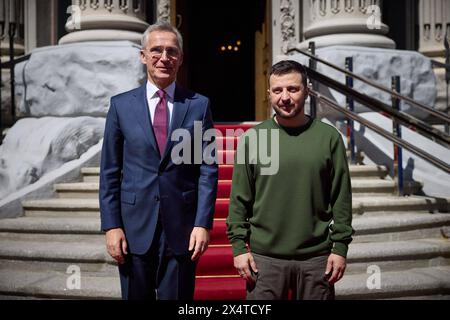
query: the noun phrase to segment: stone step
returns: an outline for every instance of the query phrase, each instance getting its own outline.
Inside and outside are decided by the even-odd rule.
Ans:
[[[53,233],[38,233],[16,232],[0,232],[0,241],[15,241],[17,240],[22,241],[47,242],[55,241],[65,243],[75,243],[80,242],[84,243],[88,242],[92,244],[104,244],[105,236],[101,234],[88,234],[66,233],[57,234]]]
[[[428,299],[432,298],[447,299],[450,297],[450,267],[432,267],[430,268],[417,268],[399,271],[382,272],[381,275],[379,290],[376,282],[369,281],[369,287],[367,286],[368,278],[374,275],[365,273],[351,275],[345,274],[343,278],[335,285],[336,299]],[[197,278],[196,285],[196,298],[205,300],[210,299],[216,300],[223,299],[245,299],[245,282],[237,276],[220,276],[203,277]]]
[[[383,212],[378,215],[375,213],[368,215],[355,215],[352,224],[356,231],[353,242],[393,241],[426,238],[441,237],[445,228],[450,227],[450,214],[430,214],[426,212],[407,213],[401,212],[394,212],[386,214]],[[16,238],[14,233],[25,234],[30,234],[30,237],[35,237],[36,234],[51,234],[65,235],[67,240],[74,241],[82,235],[96,235],[103,239],[103,233],[100,229],[100,219],[97,217],[60,217],[56,219],[53,217],[19,217],[21,218],[3,219],[0,220],[0,232],[11,234],[9,237]],[[228,244],[226,233],[226,224],[225,219],[218,219],[214,220],[214,227],[211,233],[211,244]],[[8,237],[0,233],[0,238]]]
[[[107,254],[103,235],[59,234],[42,234],[1,232],[0,237],[1,244],[0,249],[0,258],[9,260],[62,262],[73,263],[86,263],[115,264],[114,260]],[[421,267],[431,265],[446,265],[450,256],[450,239],[418,239],[402,241],[391,241],[364,243],[351,243],[348,255],[349,272],[360,272],[367,269],[367,266],[374,263],[390,270],[397,268],[414,267]],[[208,263],[208,256],[214,256],[215,251],[221,251],[221,256],[230,255],[229,259],[222,259],[223,268],[233,270],[231,250],[230,245],[211,245],[203,260],[203,264],[208,264],[208,273],[215,273],[210,269],[213,264]]]
[[[336,285],[336,299],[393,299],[397,298],[412,299],[416,297],[425,297],[436,296],[444,297],[450,295],[450,267],[432,267],[430,268],[417,268],[399,271],[381,272],[379,286],[377,282],[372,280],[375,274],[364,274],[346,275]],[[49,271],[31,271],[11,269],[1,269],[2,275],[0,282],[0,294],[15,297],[27,297],[49,299],[120,299],[120,285],[118,276],[104,277],[98,277],[81,273],[79,289],[72,286],[77,283],[69,280],[72,275],[68,273]],[[213,278],[198,279],[196,286],[200,287],[202,281],[208,281],[212,284],[217,280]],[[229,279],[221,278],[225,281],[242,281],[233,277]]]
[[[437,213],[431,214],[427,212],[390,212],[386,214],[383,212],[378,215],[375,212],[367,215],[354,215],[352,225],[356,232],[353,238],[353,242],[393,241],[428,238],[439,238],[443,236],[446,228],[450,226],[450,214],[445,214]],[[214,220],[214,226],[211,235],[211,244],[228,244],[228,240],[226,234],[226,219],[222,218],[218,218]]]
[[[85,168],[81,168],[81,172],[83,181],[86,182],[99,182],[99,179],[100,167],[83,167]]]
[[[388,175],[388,171],[385,166],[369,165],[350,165],[350,176],[355,179],[361,179],[359,178],[370,179],[384,179]],[[100,167],[87,167],[81,169],[82,176],[84,182],[99,182]],[[219,178],[222,179],[230,180],[232,176],[233,170],[232,171],[233,165],[220,164],[219,167]]]
[[[98,199],[76,199],[64,198],[60,199],[56,198],[51,199],[31,200],[22,201],[22,205],[26,216],[33,217],[33,216],[64,217],[95,217],[99,218],[100,215],[99,210],[99,203]]]
[[[90,238],[83,240],[72,242],[64,241],[64,235],[54,236],[56,235],[43,235],[35,236],[34,240],[28,235],[16,234],[16,239],[9,239],[5,237],[1,238],[2,245],[0,248],[0,258],[10,260],[28,260],[56,262],[81,263],[105,263],[116,264],[106,251],[105,243],[103,238],[93,242]],[[50,238],[44,236],[52,236],[53,240]]]
[[[22,260],[3,258],[0,261],[0,272],[5,269],[23,271],[37,272],[54,271],[66,273],[69,270],[75,266],[79,268],[81,273],[85,275],[100,277],[104,277],[119,276],[117,264],[105,262],[106,263],[83,261],[56,261]]]
[[[85,275],[81,278],[88,278],[95,274],[107,277],[114,272],[112,259],[106,254],[103,243],[81,242],[62,242],[59,236],[45,239],[48,242],[42,242],[42,238],[33,238],[28,235],[21,235],[20,239],[8,240],[2,239],[2,246],[0,250],[0,258],[22,260],[26,268],[17,266],[17,261],[6,263],[0,259],[0,266],[2,270],[2,279],[7,273],[3,269],[13,268],[15,277],[24,270],[28,271],[20,278],[27,279],[36,279],[39,268],[33,268],[37,263],[41,263],[41,270],[47,274],[47,278],[55,285],[54,278],[55,271],[60,270],[59,276],[67,278],[68,276],[62,272],[68,263],[78,265]],[[448,265],[448,258],[450,254],[450,244],[449,240],[426,239],[419,241],[402,241],[382,243],[356,243],[351,245],[348,258],[347,278],[354,277],[351,279],[367,279],[368,275],[364,274],[369,266],[377,265],[381,270],[383,276],[395,268],[402,270],[412,268],[442,265]],[[32,286],[26,289],[28,293],[20,292],[5,288],[24,288],[19,281],[19,286],[7,286],[10,277],[6,277],[6,284],[3,279],[0,284],[0,294],[29,294],[37,297],[70,298],[83,297],[87,298],[92,297],[99,298],[106,297],[101,295],[93,295],[89,291],[78,295],[69,290],[68,296],[58,293],[46,294],[44,289],[50,289],[40,285],[38,291]],[[108,261],[111,265],[107,272],[93,273],[96,269],[91,265],[99,264],[101,269]],[[347,285],[342,296],[353,297],[355,282],[351,286]],[[419,294],[443,294],[446,292],[436,291],[435,287],[428,285],[426,290]],[[390,297],[391,293],[384,292],[381,294],[377,292],[375,297],[380,298]],[[372,295],[359,288],[365,294],[357,293],[362,297],[372,298]],[[111,282],[118,277],[110,277]],[[93,281],[100,281],[96,276]],[[87,289],[82,283],[82,290]],[[48,261],[49,266],[44,267]],[[91,264],[90,268],[85,266]],[[408,292],[407,296],[413,294]],[[59,261],[59,266],[55,266]],[[30,266],[33,270],[29,270]]]
[[[450,198],[438,198],[422,196],[412,196],[398,197],[394,196],[384,197],[362,196],[360,197],[353,197],[352,208],[353,213],[364,214],[362,213],[377,211],[408,211],[427,210],[431,212],[437,211],[442,212],[450,212]]]
[[[93,198],[98,199],[99,183],[91,182],[78,182],[74,183],[61,183],[53,185],[60,198]],[[352,193],[376,193],[391,194],[396,191],[396,186],[394,180],[370,179],[352,179]],[[231,188],[231,180],[221,180],[219,183],[218,197],[224,197],[228,198]],[[418,192],[423,186],[419,183],[412,183],[404,186],[405,193],[409,194]]]
[[[362,177],[367,178],[378,178],[383,179],[387,176],[388,172],[387,168],[385,166],[371,165],[351,165],[349,166],[351,177],[354,178],[358,178]],[[81,169],[84,183],[85,182],[99,182],[100,167],[85,167]],[[227,170],[231,165],[219,165],[219,172],[222,168]],[[231,179],[231,175],[230,173],[226,175],[226,179]]]
[[[450,265],[450,241],[447,239],[421,239],[364,243],[355,242],[350,245],[347,257],[347,274],[365,273],[370,266],[375,265],[384,271],[397,271],[415,268],[420,268],[434,266],[446,266]]]
[[[94,199],[99,199],[99,182],[77,182],[75,183],[60,183],[54,185],[54,189],[57,193],[60,198],[76,198],[87,199],[85,198]]]
[[[355,196],[356,193],[381,193],[392,194],[397,191],[395,181],[388,179],[373,179],[360,178],[351,180],[352,188],[352,192]],[[404,194],[414,194],[418,192],[422,189],[423,185],[418,182],[413,182],[409,183],[404,183]]]
[[[362,214],[366,212],[395,211],[417,211],[421,210],[445,212],[450,212],[450,198],[442,198],[438,199],[430,197],[414,196],[405,197],[385,196],[381,197],[367,196],[354,196],[352,206],[353,213],[358,214]],[[92,217],[99,217],[99,204],[98,199],[87,199],[57,198],[55,199],[33,200],[27,200],[22,203],[26,216],[50,216],[57,217],[61,216]],[[223,205],[227,206],[228,200],[224,199],[219,199],[216,209],[224,210]]]
[[[383,179],[388,175],[388,170],[385,166],[371,165],[349,165],[349,167],[350,173],[352,178],[360,177],[364,177],[368,178],[371,177]]]
[[[403,270],[413,268],[435,266],[450,265],[450,241],[447,239],[416,239],[418,240],[398,241],[391,241],[372,243],[351,243],[347,257],[347,274],[365,273],[370,266],[375,265],[385,271]],[[203,276],[209,276],[217,274],[232,275],[236,275],[236,271],[233,266],[233,258],[231,245],[211,245],[206,253],[200,260],[196,274]]]
[[[356,231],[353,242],[394,241],[427,238],[433,238],[441,237],[443,233],[443,228],[450,227],[450,214],[430,214],[426,212],[408,213],[401,213],[395,213],[375,215],[354,215],[353,226]],[[0,238],[12,238],[17,239],[16,233],[21,234],[29,234],[29,237],[36,237],[36,235],[65,235],[67,241],[77,241],[81,235],[89,235],[92,240],[94,235],[104,240],[103,232],[100,229],[100,219],[91,217],[60,217],[56,219],[53,217],[19,217],[21,218],[3,219],[0,220]],[[226,220],[218,218],[214,222],[214,227],[211,233],[211,244],[228,244],[228,240],[226,234]]]
[[[345,275],[335,286],[337,299],[375,299],[410,298],[421,296],[450,295],[450,266],[441,267],[419,268],[399,271],[383,272],[380,273],[380,286],[377,290],[377,282],[373,280],[376,275],[372,273],[349,275]],[[369,287],[367,284],[369,279]]]
[[[102,234],[100,227],[100,219],[91,217],[80,218],[76,217],[60,217],[56,219],[52,217],[25,217],[6,219],[0,219],[0,232],[21,233],[28,233],[35,234],[35,233],[46,234]]]
[[[368,243],[352,243],[349,248],[347,259],[349,263],[367,262],[389,260],[404,260],[404,258],[414,257],[418,258],[431,258],[437,256],[450,256],[450,239],[433,239],[421,239],[401,241],[372,242]]]
[[[33,271],[10,269],[3,269],[0,281],[0,294],[12,296],[21,296],[50,299],[120,299],[120,283],[118,277],[107,277],[89,276],[81,273],[79,290],[73,286],[77,283],[68,278],[74,275],[50,270],[44,271]]]
[[[439,238],[443,236],[446,227],[450,226],[450,214],[442,213],[437,213],[431,214],[427,212],[382,212],[378,214],[375,212],[363,215],[354,215],[352,223],[355,233],[353,243],[360,242],[368,242],[391,241],[407,240],[429,238]]]

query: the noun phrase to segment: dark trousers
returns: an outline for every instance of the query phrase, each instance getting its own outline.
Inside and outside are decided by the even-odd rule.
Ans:
[[[196,262],[191,261],[191,254],[179,256],[174,254],[168,246],[161,223],[158,223],[153,241],[149,250],[144,255],[131,254],[129,253],[124,264],[119,266],[120,279],[121,283],[122,299],[127,300],[140,300],[144,299],[157,300],[192,300],[194,294]]]
[[[287,300],[289,297],[289,291],[291,291],[291,298],[295,300],[333,300],[335,296],[334,286],[329,284],[325,276],[328,254],[318,256],[303,260],[287,260],[274,258],[252,253],[258,270],[255,285],[251,287],[247,285],[247,300]]]

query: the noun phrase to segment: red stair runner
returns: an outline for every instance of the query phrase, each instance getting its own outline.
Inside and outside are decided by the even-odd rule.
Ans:
[[[222,180],[232,180],[233,166],[232,164],[228,165],[224,164],[223,165],[219,165],[219,181]]]
[[[231,179],[229,180],[219,180],[218,184],[218,188],[217,197],[220,198],[224,198],[229,199],[231,190]]]
[[[229,199],[231,188],[231,183],[235,150],[237,145],[238,137],[234,135],[234,131],[238,129],[245,131],[253,126],[253,124],[219,124],[214,127],[219,131],[217,140],[218,150],[219,172],[219,178],[217,200],[215,206],[214,224],[211,234],[210,246],[206,252],[200,259],[197,269],[196,278],[196,287],[194,295],[194,300],[240,300],[245,299],[245,281],[239,277],[233,265],[233,257],[231,247],[226,235],[226,224],[225,220],[228,214]],[[234,136],[225,136],[227,129],[233,129],[229,133]]]
[[[210,234],[210,246],[214,245],[218,245],[228,243],[228,239],[226,235],[226,222],[224,218],[215,218],[214,222],[214,226]]]
[[[194,300],[244,300],[246,295],[245,286],[245,281],[240,278],[236,277],[220,277],[218,276],[209,278],[197,277],[196,282],[196,287],[194,295]]]

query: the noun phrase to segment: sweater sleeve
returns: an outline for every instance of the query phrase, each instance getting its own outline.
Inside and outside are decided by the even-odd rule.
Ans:
[[[247,153],[248,149],[246,145],[244,135],[239,140],[239,141],[234,163],[231,192],[229,206],[229,213],[226,221],[227,225],[227,235],[232,247],[233,255],[237,256],[248,252],[246,244],[247,244],[250,234],[250,224],[248,219],[251,217],[254,200],[255,189],[252,171],[248,160]],[[240,157],[242,156],[241,152],[244,152],[244,157]]]
[[[345,147],[339,132],[334,138],[331,147],[332,164],[331,175],[331,207],[333,215],[333,222],[330,227],[331,231],[331,241],[333,242],[332,253],[337,254],[346,258],[349,243],[351,242],[354,231],[351,225],[352,219],[352,205],[351,182]]]

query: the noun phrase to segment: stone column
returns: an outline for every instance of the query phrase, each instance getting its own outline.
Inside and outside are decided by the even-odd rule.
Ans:
[[[381,0],[309,0],[309,12],[304,12],[305,24],[307,26],[304,32],[305,41],[300,44],[300,49],[307,49],[309,41],[314,41],[317,48],[322,47],[336,45],[348,45],[383,48],[395,48],[394,41],[385,36],[389,30],[387,25],[381,23]]]
[[[0,25],[1,50],[2,60],[4,63],[3,56],[9,56],[9,35],[11,28],[14,28],[14,55],[20,55],[24,53],[24,38],[23,34],[24,20],[24,0],[0,0],[0,23],[2,27]]]
[[[300,1],[296,0],[272,0],[272,40],[273,46],[272,55],[273,61],[276,61],[278,57],[285,55],[290,47],[301,41],[300,24],[299,20],[300,16]]]
[[[37,47],[37,11],[36,13],[37,5],[37,0],[26,0],[25,3],[24,13],[25,19],[24,32],[24,36],[25,52],[29,52],[33,49]]]
[[[431,57],[444,57],[445,48],[444,45],[444,38],[447,31],[448,42],[450,39],[450,0],[419,0],[419,24],[420,30],[419,51],[424,54]]]
[[[419,51],[425,55],[443,63],[445,62],[445,50],[444,41],[446,33],[447,35],[447,40],[450,44],[450,0],[419,0],[419,26],[420,30],[419,35]],[[437,94],[435,108],[444,112],[450,113],[450,109],[446,100],[446,91],[445,70],[442,68],[438,68],[434,70],[437,81]]]
[[[91,41],[130,40],[139,44],[143,32],[149,26],[145,19],[145,6],[148,1],[142,0],[72,0],[72,6],[68,7],[68,12],[73,14],[69,18],[66,24],[66,29],[69,33],[59,40],[59,44],[64,44],[76,42]]]
[[[1,47],[0,52],[1,58],[1,62],[6,62],[10,60],[10,54],[9,50],[10,46],[10,32],[13,31],[13,40],[14,46],[13,55],[16,56],[24,55],[24,0],[0,0],[0,31]],[[13,121],[11,102],[11,78],[9,69],[1,69],[1,101],[2,125],[7,126],[11,125]]]

